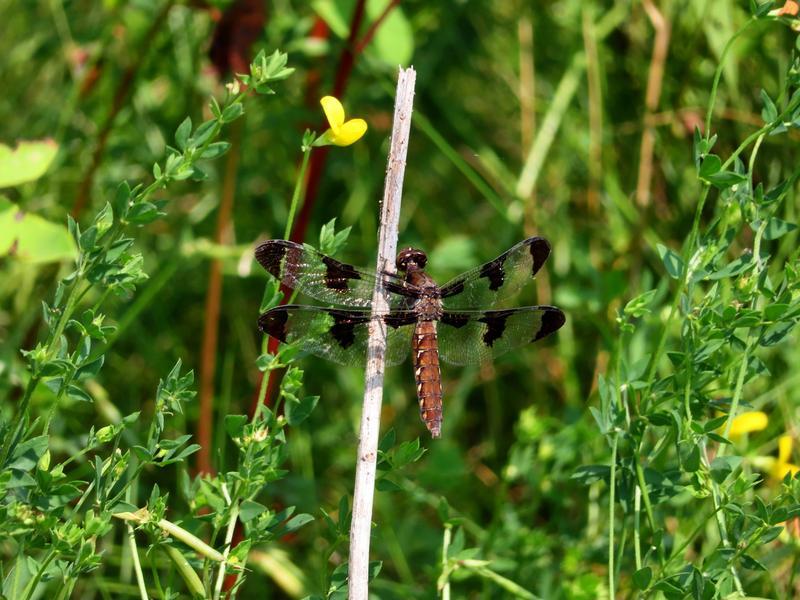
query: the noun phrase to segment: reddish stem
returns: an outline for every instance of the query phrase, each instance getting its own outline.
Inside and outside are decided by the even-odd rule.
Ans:
[[[321,147],[313,152],[310,159],[303,203],[296,222],[292,230],[291,239],[295,241],[302,241],[305,237],[308,225],[315,203],[328,152],[328,147]],[[356,54],[356,40],[363,21],[366,0],[359,0],[354,8],[347,42],[342,49],[334,82],[333,96],[341,97],[345,89],[354,65]],[[284,371],[280,370],[270,371],[268,385],[264,400],[265,405],[271,405],[277,393]],[[261,382],[264,375],[260,373],[251,405],[249,415],[253,416],[258,405]],[[268,352],[273,354],[277,351],[278,343],[273,337],[268,340]],[[282,303],[288,301],[289,294],[285,292]],[[323,123],[318,129],[326,129]]]
[[[214,387],[222,289],[221,260],[212,258],[209,268],[209,277],[205,303],[204,326],[200,363],[199,402],[199,410],[197,440],[200,447],[196,459],[197,471],[201,474],[213,474],[214,470],[212,464],[212,436]],[[238,120],[233,126],[231,132],[231,146],[225,166],[222,195],[218,211],[215,235],[215,242],[220,245],[228,244],[233,225],[232,214],[235,195],[242,123]]]

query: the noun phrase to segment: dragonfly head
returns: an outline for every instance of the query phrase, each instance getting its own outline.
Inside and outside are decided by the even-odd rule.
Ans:
[[[406,272],[411,271],[424,269],[427,262],[427,256],[423,251],[413,248],[407,248],[398,253],[396,264],[398,270]]]

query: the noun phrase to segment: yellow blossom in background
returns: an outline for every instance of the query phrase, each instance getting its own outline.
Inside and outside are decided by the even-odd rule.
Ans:
[[[788,472],[792,477],[800,471],[800,467],[789,462],[791,458],[793,441],[791,435],[782,435],[778,441],[778,458],[774,463],[771,470],[771,475],[778,480],[782,480]]]
[[[750,411],[744,412],[734,418],[731,427],[729,434],[732,439],[745,434],[763,430],[768,426],[768,416],[763,411]]]
[[[325,96],[320,101],[324,112],[328,121],[330,128],[326,131],[315,141],[313,145],[320,146],[332,144],[339,146],[348,146],[352,144],[362,137],[367,129],[367,124],[363,119],[357,118],[351,119],[346,121],[344,109],[340,101],[336,98],[332,96]]]

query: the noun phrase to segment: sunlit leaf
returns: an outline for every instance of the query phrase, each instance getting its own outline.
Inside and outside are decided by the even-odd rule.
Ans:
[[[26,141],[20,142],[15,149],[0,143],[0,188],[14,186],[37,180],[48,170],[58,151],[58,145],[53,140],[44,140],[40,141]]]

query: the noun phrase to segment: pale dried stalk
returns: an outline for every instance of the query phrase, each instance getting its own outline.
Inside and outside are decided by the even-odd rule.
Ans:
[[[386,342],[386,325],[379,319],[371,321],[365,378],[365,388],[358,449],[350,537],[348,596],[350,600],[367,600],[368,594],[369,553],[377,453],[378,447]],[[402,189],[410,129],[416,73],[413,68],[399,70],[393,125],[379,230],[379,243],[376,269],[378,273],[394,270]],[[373,296],[373,311],[379,312],[388,310],[388,299],[379,277]]]
[[[653,173],[653,157],[655,142],[655,126],[653,120],[653,116],[658,106],[663,82],[666,58],[668,51],[671,29],[670,23],[659,10],[651,0],[643,0],[643,6],[655,31],[655,38],[653,44],[653,52],[649,70],[645,101],[645,108],[644,129],[642,135],[636,195],[637,203],[641,206],[646,206],[650,203],[651,189]]]

